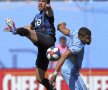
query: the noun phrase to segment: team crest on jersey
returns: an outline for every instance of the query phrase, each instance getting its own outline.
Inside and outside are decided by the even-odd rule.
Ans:
[[[40,26],[42,22],[42,20],[40,19],[38,19],[35,24],[36,26]]]

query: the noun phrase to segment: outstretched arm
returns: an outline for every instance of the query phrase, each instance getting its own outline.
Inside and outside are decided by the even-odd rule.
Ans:
[[[70,31],[66,26],[66,24],[67,23],[63,22],[57,25],[59,26],[57,27],[60,32],[67,36],[69,35]]]
[[[60,69],[63,64],[68,57],[72,54],[70,50],[68,49],[61,57],[58,61],[55,68],[55,71],[59,72]]]
[[[60,69],[63,64],[68,57],[72,54],[70,50],[68,49],[61,57],[58,61],[56,65],[55,71],[53,75],[50,80],[50,84],[53,84],[54,80],[55,82],[56,76],[57,76]]]

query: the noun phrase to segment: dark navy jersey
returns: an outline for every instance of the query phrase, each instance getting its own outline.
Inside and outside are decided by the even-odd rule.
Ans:
[[[44,11],[41,11],[41,12],[37,14],[31,24],[35,29],[35,30],[39,30],[43,28],[45,28],[45,29],[47,33],[48,34],[55,35],[55,31],[54,22],[54,16],[50,17],[47,16]]]

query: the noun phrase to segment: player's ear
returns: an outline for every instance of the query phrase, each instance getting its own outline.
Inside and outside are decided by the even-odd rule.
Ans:
[[[78,37],[81,41],[83,38],[84,37],[78,34]]]

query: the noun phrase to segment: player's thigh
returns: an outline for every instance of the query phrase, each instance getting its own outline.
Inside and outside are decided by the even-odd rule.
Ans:
[[[36,30],[32,30],[28,29],[29,33],[30,34],[26,37],[29,39],[34,43],[38,41],[37,35],[35,31]]]
[[[45,76],[45,72],[47,72],[39,68],[36,68],[36,79],[41,82],[42,78],[43,80]]]
[[[76,89],[75,90],[87,90],[87,88],[84,82],[79,73],[78,74],[78,78],[76,82]],[[79,89],[77,89],[77,88],[78,88]]]
[[[54,45],[55,44],[55,40],[53,36],[49,35],[44,35],[46,34],[39,32],[34,31],[36,30],[29,30],[29,35],[26,37],[29,38],[37,47],[37,45],[41,45],[47,47],[48,48]]]
[[[36,32],[37,37],[38,41],[34,43],[36,46],[40,46],[41,45],[43,47],[48,48],[54,45],[55,44],[55,40],[53,36],[51,35],[45,34],[40,32]]]
[[[75,72],[75,71],[71,73],[71,75],[69,83],[70,90],[87,90],[87,89],[79,73],[80,72]]]
[[[69,86],[70,75],[71,73],[69,68],[64,64],[61,69],[61,74],[64,79]]]
[[[74,68],[72,63],[71,60],[67,59],[66,59],[61,69],[61,73],[63,77],[69,86],[70,75],[71,77],[71,72],[73,69]]]
[[[37,67],[45,71],[47,70],[49,62],[48,58],[46,56],[47,47],[46,49],[45,46],[43,46],[39,45],[38,48],[38,53],[37,58],[35,63]]]

